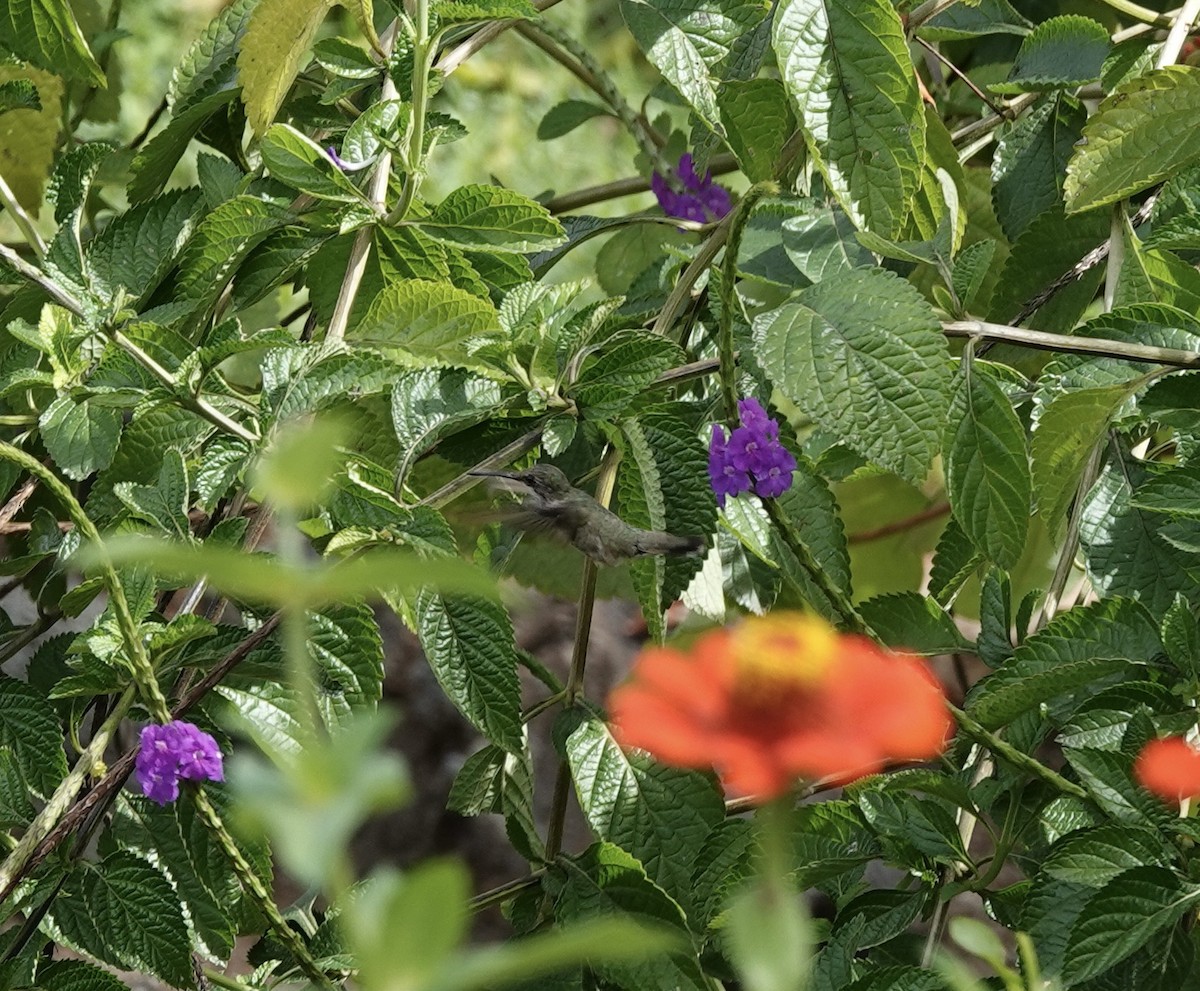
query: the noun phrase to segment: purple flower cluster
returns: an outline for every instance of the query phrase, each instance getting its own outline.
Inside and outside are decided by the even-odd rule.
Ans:
[[[713,182],[711,171],[707,171],[702,180],[695,173],[692,156],[688,153],[681,157],[676,172],[684,188],[684,192],[675,192],[663,176],[656,172],[652,175],[651,186],[665,214],[670,216],[699,223],[707,223],[724,217],[732,207],[729,191]]]
[[[726,498],[750,491],[763,498],[777,497],[790,488],[797,465],[794,456],[779,442],[779,424],[769,416],[756,399],[750,398],[737,402],[741,424],[726,439],[724,427],[714,423],[709,454],[709,476],[719,506],[724,507]]]
[[[180,721],[174,721],[164,725],[150,724],[143,729],[140,738],[140,750],[136,759],[136,776],[144,794],[160,805],[176,800],[179,795],[179,783],[181,779],[223,781],[222,754],[214,738],[191,723]]]

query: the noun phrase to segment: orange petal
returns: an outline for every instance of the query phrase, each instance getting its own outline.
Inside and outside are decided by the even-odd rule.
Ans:
[[[1149,791],[1168,801],[1177,802],[1186,797],[1200,794],[1200,754],[1181,736],[1150,741],[1142,750],[1134,764],[1133,771],[1138,782]]]

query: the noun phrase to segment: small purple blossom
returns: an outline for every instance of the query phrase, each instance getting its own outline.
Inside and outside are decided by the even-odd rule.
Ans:
[[[179,780],[223,780],[222,754],[214,738],[191,723],[175,721],[164,725],[150,724],[141,731],[140,748],[135,765],[137,778],[144,794],[160,805],[176,800],[179,795]]]
[[[794,457],[779,440],[779,425],[754,398],[749,398],[738,402],[740,425],[726,438],[724,428],[714,424],[709,453],[709,476],[719,506],[724,507],[726,498],[749,490],[764,498],[778,497],[790,487],[797,464]]]
[[[344,172],[353,170],[353,166],[341,158],[333,145],[326,147],[326,153],[331,160],[338,168]]]
[[[693,159],[689,152],[680,158],[676,173],[684,188],[682,192],[675,191],[663,176],[656,172],[651,176],[651,189],[655,194],[663,211],[669,216],[700,223],[708,223],[722,218],[730,211],[732,204],[729,192],[721,186],[713,182],[711,171],[706,171],[702,180],[695,172]]]

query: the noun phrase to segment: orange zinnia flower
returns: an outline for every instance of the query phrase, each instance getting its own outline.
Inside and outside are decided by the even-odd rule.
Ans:
[[[1178,802],[1187,797],[1200,795],[1200,754],[1183,737],[1172,737],[1150,741],[1145,745],[1134,763],[1134,775],[1143,788],[1168,801]]]
[[[702,635],[687,652],[671,648],[647,648],[639,657],[630,680],[615,690],[609,700],[614,737],[624,746],[645,749],[666,764],[695,769],[715,768],[730,791],[767,798],[783,793],[797,778],[833,778],[846,782],[876,771],[889,761],[925,759],[941,752],[952,728],[940,687],[921,660],[908,655],[892,655],[863,637],[839,634],[821,619],[800,613],[779,612]]]

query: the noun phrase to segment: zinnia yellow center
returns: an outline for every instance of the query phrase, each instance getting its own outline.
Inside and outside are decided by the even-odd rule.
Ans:
[[[750,618],[735,630],[733,637],[734,660],[737,668],[739,692],[758,697],[767,693],[805,688],[822,682],[836,662],[838,637],[837,632],[821,619],[798,612],[777,612],[767,616]]]

